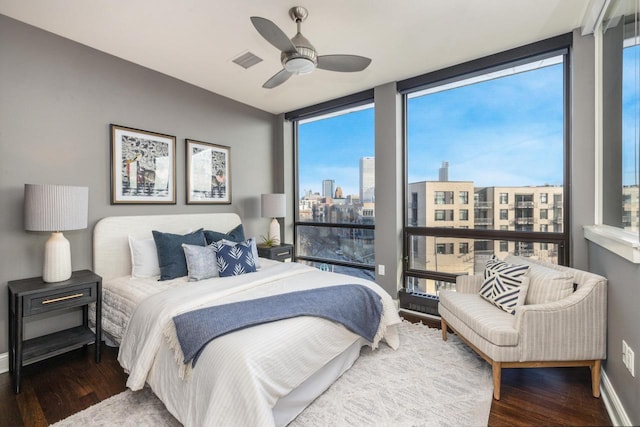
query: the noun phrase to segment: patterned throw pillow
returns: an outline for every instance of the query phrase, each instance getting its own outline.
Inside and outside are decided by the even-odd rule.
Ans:
[[[248,273],[256,271],[256,266],[250,242],[246,242],[238,243],[234,245],[230,245],[219,242],[212,245],[216,247],[216,257],[218,273],[222,277],[234,276]]]
[[[216,260],[216,247],[212,245],[202,246],[182,244],[187,264],[188,275],[189,281],[197,281],[219,276],[218,272]]]
[[[251,238],[247,239],[245,243],[249,243],[251,245],[252,253],[254,258],[255,264],[256,269],[262,268],[261,267],[257,250],[257,245],[254,237]],[[238,242],[226,239],[222,239],[221,242],[225,244],[230,245],[232,246],[242,242]]]
[[[510,314],[514,314],[517,306],[522,305],[526,297],[526,293],[529,281],[526,276],[530,267],[527,265],[518,265],[508,264],[498,259],[494,255],[486,264],[484,272],[484,281],[481,287],[480,292],[481,297],[495,305]]]

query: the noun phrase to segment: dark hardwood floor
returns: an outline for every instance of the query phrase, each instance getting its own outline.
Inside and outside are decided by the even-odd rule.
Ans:
[[[81,349],[25,367],[23,371],[22,391],[18,396],[12,392],[10,373],[0,374],[0,426],[46,426],[125,390],[126,375],[118,364],[116,349],[103,346],[102,362],[96,365],[93,360],[93,350],[90,345],[89,350]],[[612,425],[602,400],[593,398],[590,393],[590,374],[588,368],[557,368],[553,369],[504,369],[502,377],[502,397],[500,401],[493,401],[488,426],[607,426]]]

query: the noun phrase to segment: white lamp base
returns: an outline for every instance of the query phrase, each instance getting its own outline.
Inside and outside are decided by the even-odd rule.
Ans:
[[[269,240],[271,240],[274,244],[275,245],[280,245],[281,241],[280,240],[280,227],[279,223],[276,218],[273,218],[270,224],[269,231]]]
[[[48,283],[68,280],[71,276],[71,266],[70,245],[68,240],[64,237],[62,232],[53,232],[45,244],[44,262],[43,271],[43,280]]]

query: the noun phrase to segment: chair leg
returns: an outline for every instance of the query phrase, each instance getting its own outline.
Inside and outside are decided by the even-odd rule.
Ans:
[[[441,318],[441,323],[442,337],[443,341],[447,341],[447,324],[444,318]]]
[[[501,374],[501,362],[493,361],[492,363],[493,383],[494,389],[493,396],[495,400],[500,400],[500,396]]]
[[[601,369],[601,360],[595,360],[593,365],[591,367],[592,392],[594,397],[599,398],[600,396]]]

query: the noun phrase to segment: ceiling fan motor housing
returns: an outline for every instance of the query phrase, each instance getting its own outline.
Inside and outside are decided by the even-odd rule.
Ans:
[[[281,61],[284,68],[288,71],[295,74],[307,74],[312,72],[317,66],[317,52],[311,44],[299,31],[291,40],[297,50],[295,51],[281,52]]]

